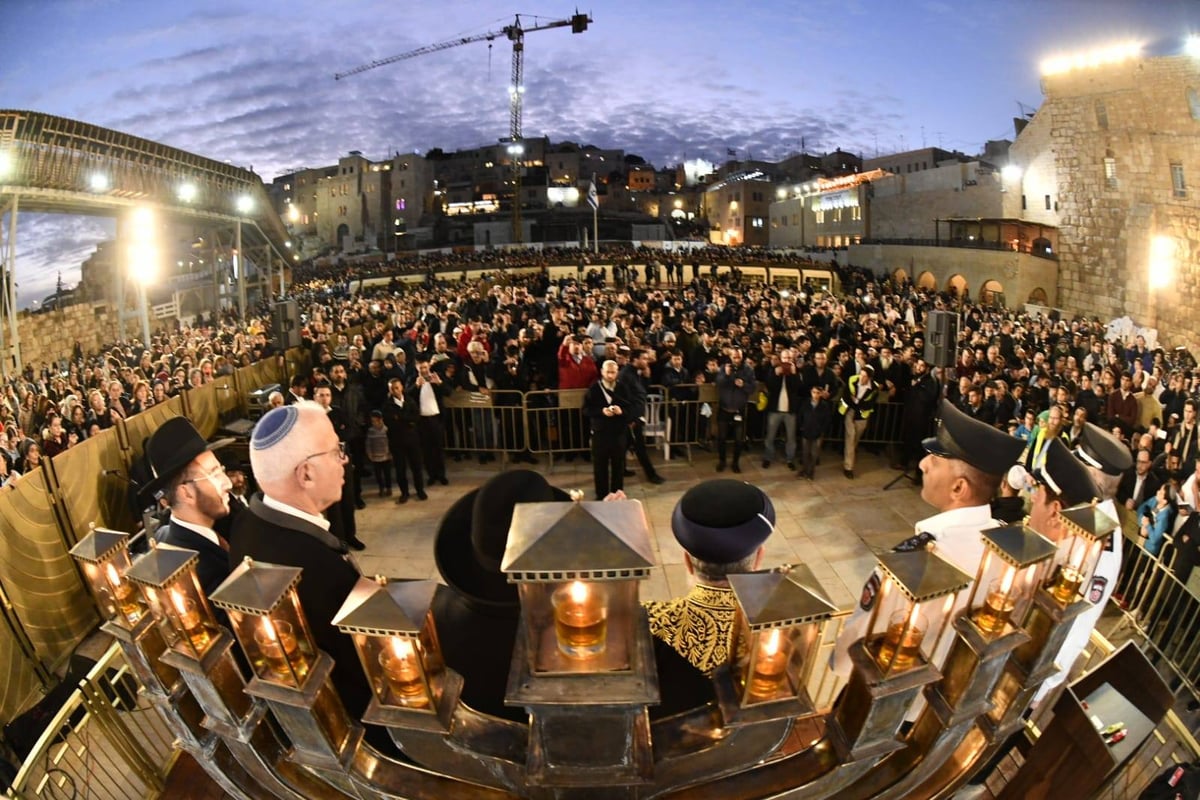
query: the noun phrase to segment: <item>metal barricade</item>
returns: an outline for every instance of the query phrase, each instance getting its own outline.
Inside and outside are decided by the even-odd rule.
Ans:
[[[524,403],[528,448],[531,453],[548,456],[552,468],[556,457],[587,453],[590,448],[590,425],[582,410],[587,389],[571,389],[567,390],[539,390],[525,393]]]
[[[525,419],[525,394],[517,391],[493,390],[486,392],[470,392],[460,389],[449,394],[444,400],[445,450],[450,453],[479,456],[481,463],[500,454],[515,456],[528,450]]]
[[[8,793],[9,797],[34,798],[86,797],[101,800],[125,800],[158,797],[178,752],[173,747],[174,739],[160,710],[141,694],[119,646],[114,642],[51,720],[19,770]]]
[[[681,447],[690,463],[692,459],[691,446],[708,447],[714,438],[718,400],[717,387],[713,384],[679,384],[665,389],[665,445],[668,451]]]

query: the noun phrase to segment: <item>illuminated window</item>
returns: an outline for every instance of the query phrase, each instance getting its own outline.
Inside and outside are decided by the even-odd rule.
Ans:
[[[1118,184],[1117,173],[1117,167],[1115,158],[1110,155],[1104,158],[1103,164],[1104,166],[1104,176],[1108,188],[1117,188]]]
[[[1187,191],[1183,165],[1180,163],[1172,163],[1170,166],[1172,180],[1173,194],[1175,198],[1187,198]]]
[[[815,210],[815,221],[817,225],[824,224],[825,220],[825,214],[824,210]]]
[[[856,206],[852,208],[852,220],[857,221],[861,221],[861,207]]]
[[[1094,109],[1097,123],[1100,129],[1107,129],[1109,126],[1109,122],[1107,114],[1106,104],[1103,100],[1097,99],[1094,104]]]

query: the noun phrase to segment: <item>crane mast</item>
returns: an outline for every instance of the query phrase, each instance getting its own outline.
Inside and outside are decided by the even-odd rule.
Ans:
[[[514,244],[523,242],[523,230],[521,220],[521,193],[523,157],[523,70],[524,38],[526,33],[569,26],[575,34],[584,32],[592,21],[590,14],[582,14],[577,11],[572,17],[539,24],[535,16],[533,26],[523,27],[520,15],[516,15],[514,22],[501,30],[452,39],[428,45],[383,59],[378,59],[334,75],[337,80],[400,61],[480,41],[491,41],[504,35],[512,44],[512,59],[509,90],[510,122],[506,148],[509,159],[510,181],[512,188],[512,236]]]

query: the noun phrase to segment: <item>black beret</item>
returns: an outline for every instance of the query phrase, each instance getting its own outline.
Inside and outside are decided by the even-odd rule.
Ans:
[[[1109,475],[1121,475],[1133,466],[1133,459],[1129,448],[1111,434],[1091,423],[1086,422],[1074,454],[1085,463]]]
[[[769,536],[774,529],[776,516],[772,503],[765,493],[749,483],[730,479],[715,479],[695,485],[683,495],[677,504],[672,517],[672,529],[676,539],[691,556],[709,563],[726,564],[738,561],[752,554]]]
[[[941,400],[938,429],[935,436],[925,439],[922,444],[925,450],[936,455],[961,460],[991,475],[1002,475],[1018,460],[1025,447],[1025,442],[969,416],[946,400]]]
[[[1099,493],[1084,463],[1073,455],[1063,442],[1056,438],[1046,445],[1044,457],[1039,466],[1035,467],[1031,474],[1036,481],[1045,485],[1059,496],[1064,506],[1072,506],[1098,499]]]

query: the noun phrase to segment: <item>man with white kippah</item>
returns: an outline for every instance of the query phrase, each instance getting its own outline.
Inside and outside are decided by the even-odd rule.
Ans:
[[[334,658],[333,680],[351,717],[360,718],[371,696],[351,638],[330,623],[361,575],[349,558],[345,544],[330,532],[330,523],[321,513],[341,499],[347,457],[324,408],[312,401],[304,400],[268,411],[256,424],[250,440],[251,469],[262,491],[251,499],[249,508],[236,517],[231,539],[230,562],[237,565],[245,556],[267,563],[303,568],[304,572],[296,591],[317,646]]]

